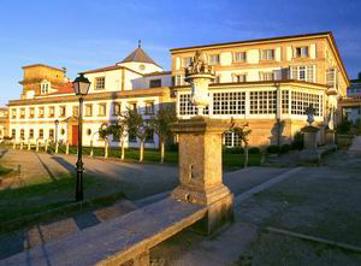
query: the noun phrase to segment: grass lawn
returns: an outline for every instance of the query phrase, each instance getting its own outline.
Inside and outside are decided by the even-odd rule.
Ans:
[[[230,170],[235,169],[242,168],[244,163],[244,154],[238,154],[223,152],[223,165],[225,169]],[[146,149],[144,153],[144,162],[160,162],[160,151],[153,149]],[[178,151],[165,151],[165,162],[171,164],[178,164]],[[139,149],[131,148],[125,150],[125,159],[129,160],[133,160],[137,161],[139,158]],[[261,163],[261,159],[262,155],[259,153],[255,154],[249,154],[249,166],[259,166]],[[113,148],[109,150],[109,157],[120,158],[120,148]],[[98,156],[100,157],[104,156],[104,148],[94,148],[94,156]],[[88,155],[90,154],[90,147],[83,147],[83,154]],[[76,147],[70,147],[69,152],[76,155]],[[65,147],[62,147],[58,150],[64,153],[65,151]]]
[[[121,184],[117,182],[102,178],[102,179],[90,176],[84,177],[84,196],[87,201],[81,204],[75,204],[74,199],[75,178],[70,175],[58,176],[56,182],[47,178],[40,178],[22,187],[11,189],[5,189],[0,191],[0,232],[8,231],[41,221],[62,217],[66,217],[79,212],[98,207],[108,205],[124,196],[119,192],[121,189]]]
[[[0,176],[6,175],[7,174],[11,172],[12,170],[12,169],[4,167],[1,165],[0,166]]]

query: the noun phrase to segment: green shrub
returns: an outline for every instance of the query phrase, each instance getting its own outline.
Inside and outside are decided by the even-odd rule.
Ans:
[[[266,150],[268,154],[269,153],[272,154],[276,154],[280,152],[280,147],[276,145],[272,145],[268,146]]]
[[[253,147],[248,150],[249,154],[260,154],[261,153],[260,149],[256,147]]]
[[[233,147],[231,148],[226,148],[224,149],[225,153],[234,154],[242,154],[244,153],[244,149],[241,147]]]
[[[291,145],[291,148],[294,149],[301,150],[303,147],[303,136],[302,132],[297,132],[294,137],[293,141]]]
[[[283,144],[280,149],[281,154],[282,153],[286,153],[290,151],[291,149],[291,145],[289,144]]]
[[[342,134],[346,134],[350,133],[352,126],[352,122],[348,120],[344,119],[346,120],[344,120],[338,125],[337,129],[337,133]]]
[[[178,143],[172,143],[168,145],[167,146],[167,151],[178,151],[179,147]]]

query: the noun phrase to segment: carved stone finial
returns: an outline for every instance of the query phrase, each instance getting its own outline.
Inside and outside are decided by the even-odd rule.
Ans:
[[[306,108],[305,112],[306,110],[307,118],[307,122],[309,123],[310,127],[314,121],[314,118],[315,110],[313,106],[313,104],[311,104]]]

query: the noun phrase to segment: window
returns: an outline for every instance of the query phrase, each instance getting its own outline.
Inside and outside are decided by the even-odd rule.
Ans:
[[[246,52],[236,52],[235,54],[234,52],[234,57],[233,59],[235,63],[244,62],[246,62],[247,58],[246,56]]]
[[[129,102],[128,105],[131,110],[137,110],[137,103],[135,102]]]
[[[49,92],[49,88],[50,86],[49,82],[44,81],[46,82],[41,83],[41,94],[47,94]]]
[[[282,113],[284,114],[288,114],[289,112],[289,91],[287,90],[283,90],[282,93]]]
[[[192,57],[184,57],[182,60],[182,65],[183,67],[187,67],[191,64],[192,60]]]
[[[66,115],[66,106],[61,106],[59,107],[60,111],[59,113],[61,114],[58,116],[62,117],[65,117]]]
[[[307,92],[291,91],[291,114],[300,115],[306,115],[306,108],[308,108],[312,103],[314,110],[315,108],[315,116],[322,116],[323,114],[323,97],[322,95],[306,93]]]
[[[24,129],[21,129],[20,132],[20,136],[21,140],[24,140],[25,138],[25,133]]]
[[[230,148],[231,147],[239,147],[241,146],[241,142],[238,134],[237,134],[234,132],[228,131],[224,133],[223,138],[224,144],[225,146]]]
[[[328,87],[333,88],[337,88],[337,72],[335,68],[331,68],[326,71],[326,83]]]
[[[245,92],[218,92],[213,94],[213,114],[217,115],[240,114],[244,114],[245,112]]]
[[[121,113],[121,107],[120,103],[118,103],[114,102],[113,105],[113,116],[119,116]]]
[[[264,60],[274,60],[275,58],[275,50],[273,49],[264,49],[266,50],[262,50],[261,59]]]
[[[218,54],[213,54],[209,55],[209,64],[212,65],[216,65],[220,63],[220,55]]]
[[[29,118],[31,118],[31,119],[35,117],[35,108],[31,107],[33,108],[29,108]]]
[[[154,130],[150,129],[151,128],[147,128],[145,134],[146,132],[145,142],[148,143],[154,143]]]
[[[145,105],[145,114],[150,115],[150,114],[154,114],[154,102],[146,102]]]
[[[291,79],[301,80],[304,81],[311,82],[315,82],[314,80],[314,76],[315,66],[313,65],[310,65],[306,66],[292,66],[291,69]]]
[[[152,88],[161,87],[162,84],[161,79],[152,79],[154,80],[150,80],[150,82],[149,87]]]
[[[49,129],[49,138],[52,139],[54,138],[54,129]]]
[[[48,112],[49,110],[49,118],[53,118],[55,114],[55,108],[52,106],[53,107],[49,107]]]
[[[197,113],[197,109],[191,102],[191,95],[189,94],[181,94],[179,97],[179,109],[180,115],[194,115]]]
[[[174,85],[176,86],[180,86],[188,84],[188,83],[184,81],[184,76],[182,75],[177,75],[176,74],[175,79]]]
[[[77,106],[72,106],[72,116],[77,117],[78,117],[79,113],[79,107]]]
[[[309,50],[307,46],[303,46],[305,47],[296,47],[295,52],[295,57],[299,58],[302,57],[308,57],[309,55]]]
[[[20,118],[23,119],[25,118],[25,108],[21,108],[20,111]]]
[[[42,139],[43,139],[44,135],[44,131],[45,130],[41,129],[39,131],[39,138]]]
[[[12,133],[11,136],[14,140],[16,137],[16,129],[12,129]]]
[[[251,91],[250,94],[250,114],[275,114],[276,112],[277,95],[277,91]]]
[[[234,74],[233,77],[233,82],[241,83],[242,82],[246,82],[247,80],[247,75],[245,74]]]
[[[30,129],[29,132],[29,138],[32,139],[34,138],[34,129]]]
[[[262,81],[270,81],[274,80],[274,73],[272,72],[261,72],[260,75]]]
[[[38,116],[40,118],[44,118],[44,107],[39,107],[38,110],[39,111]]]
[[[17,117],[17,109],[13,108],[11,111],[11,115],[12,119],[16,119]]]
[[[86,131],[88,136],[90,136],[92,134],[92,130],[91,129],[87,129],[87,131]]]
[[[93,114],[92,115],[93,111],[93,105],[91,104],[86,104],[85,107],[85,116],[87,117],[91,117]]]
[[[106,116],[106,104],[104,103],[100,104],[98,104],[98,116],[102,117],[105,116]]]
[[[105,77],[96,77],[95,80],[95,89],[98,90],[105,89]]]

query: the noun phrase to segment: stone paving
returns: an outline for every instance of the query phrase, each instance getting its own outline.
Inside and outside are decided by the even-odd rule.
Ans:
[[[322,167],[304,167],[299,171],[294,171],[289,178],[270,188],[242,201],[235,209],[235,222],[226,230],[215,236],[206,238],[197,235],[190,231],[178,235],[151,250],[151,259],[159,265],[215,265],[318,265],[361,265],[361,255],[322,244],[310,242],[268,232],[264,229],[269,226],[330,240],[361,247],[361,210],[359,202],[359,189],[361,185],[361,156],[354,153],[339,151],[327,157]]]
[[[111,178],[129,184],[125,190],[126,195],[133,200],[144,198],[149,195],[153,195],[159,192],[164,192],[142,200],[141,207],[168,196],[168,191],[176,186],[177,182],[177,167],[133,163],[135,164],[116,161],[108,161],[85,158],[86,171],[90,174],[95,174],[105,178]],[[66,237],[84,229],[115,218],[123,215],[135,209],[136,205],[129,201],[122,200],[121,202],[115,205],[61,220],[45,224],[40,224],[27,229],[0,236],[0,258],[4,258],[40,244],[43,244],[49,241]],[[73,165],[76,159],[74,156],[54,155],[15,150],[9,150],[1,160],[2,164],[15,168],[20,164],[24,174],[23,176],[25,180],[39,177],[39,175],[54,179],[59,174],[73,171]],[[226,173],[224,178],[226,184],[232,191],[236,195],[249,189],[265,181],[281,174],[288,170],[284,168],[280,169],[274,168],[251,167],[237,171]]]
[[[124,193],[128,199],[134,200],[162,192],[174,188],[178,182],[177,175],[178,177],[177,168],[172,166],[162,166],[154,164],[142,164],[108,160],[108,161],[98,159],[84,158],[85,173],[90,175],[107,178],[121,181],[124,189]],[[2,165],[17,169],[20,164],[21,170],[21,177],[25,183],[33,178],[46,177],[52,179],[56,179],[59,174],[70,173],[75,173],[75,168],[76,156],[70,155],[54,155],[43,153],[39,153],[9,149],[1,159]]]

